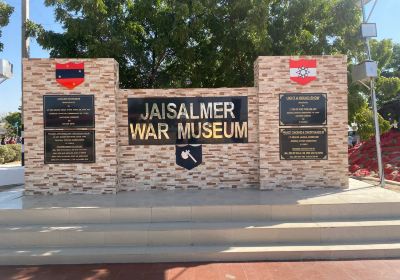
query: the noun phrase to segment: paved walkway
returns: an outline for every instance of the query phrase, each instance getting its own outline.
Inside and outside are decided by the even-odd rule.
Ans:
[[[68,265],[40,266],[0,267],[0,279],[37,280],[56,280],[83,279],[98,280],[109,279],[122,280],[126,279],[133,280],[229,280],[266,280],[270,279],[277,280],[327,280],[331,279],[340,280],[400,280],[400,260],[357,260],[355,261],[329,261],[295,262],[260,262],[238,263],[175,263],[153,264],[110,264],[88,265]]]

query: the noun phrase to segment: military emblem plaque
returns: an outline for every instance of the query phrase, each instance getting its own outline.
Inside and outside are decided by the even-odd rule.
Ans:
[[[180,146],[182,145],[177,145],[176,148],[176,164],[188,170],[190,170],[196,167],[202,163],[202,146],[200,145],[186,145]]]

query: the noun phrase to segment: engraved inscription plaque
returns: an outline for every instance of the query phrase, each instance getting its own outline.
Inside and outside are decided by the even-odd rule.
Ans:
[[[94,120],[94,95],[45,95],[43,99],[44,127],[47,128],[94,128],[95,125]]]
[[[327,97],[325,93],[285,93],[280,95],[279,109],[280,115],[280,125],[306,125],[304,126],[313,125],[327,125]]]
[[[280,160],[313,160],[328,159],[327,129],[328,128],[281,128],[279,138],[280,136]]]
[[[87,131],[79,130],[46,130],[44,135],[45,141],[45,164],[54,163],[91,163],[95,162],[95,132],[91,130]]]

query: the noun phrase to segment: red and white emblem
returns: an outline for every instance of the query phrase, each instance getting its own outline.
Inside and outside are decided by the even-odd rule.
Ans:
[[[316,67],[317,63],[316,59],[310,60],[302,59],[298,60],[294,60],[290,59],[289,65],[290,69],[290,80],[291,80],[298,83],[302,85],[305,85],[314,80],[316,80]]]

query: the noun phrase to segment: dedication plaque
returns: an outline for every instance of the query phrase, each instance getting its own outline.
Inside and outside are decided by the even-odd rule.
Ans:
[[[248,100],[247,96],[226,96],[222,97],[174,97],[168,98],[162,97],[140,98],[128,98],[128,123],[129,145],[135,145],[200,144],[243,143],[248,143]]]
[[[44,132],[45,134],[45,164],[58,163],[95,163],[95,132],[92,130],[85,131],[81,130],[48,130]]]
[[[44,127],[47,128],[94,128],[95,125],[94,120],[94,95],[43,95]]]
[[[307,126],[312,125],[327,125],[327,95],[324,93],[285,93],[280,95],[279,109],[280,115],[280,125],[303,125]]]
[[[327,128],[280,128],[280,160],[309,160],[328,159]]]

